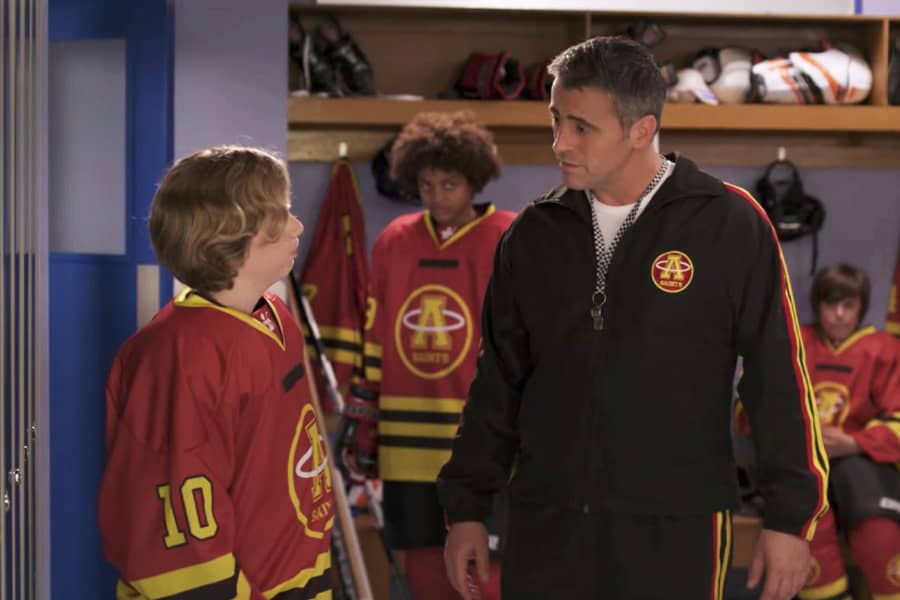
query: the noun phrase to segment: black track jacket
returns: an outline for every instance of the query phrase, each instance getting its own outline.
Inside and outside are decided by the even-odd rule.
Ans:
[[[821,440],[788,276],[778,241],[764,211],[747,192],[702,172],[689,160],[672,155],[676,167],[614,252],[608,273],[604,329],[596,332],[589,312],[596,273],[590,210],[584,191],[559,188],[527,206],[501,238],[483,308],[482,351],[451,457],[438,476],[439,493],[449,521],[485,520],[493,494],[508,482],[512,501],[558,505],[586,512],[603,511],[667,515],[704,514],[735,507],[737,495],[730,428],[732,388],[737,355],[745,357],[740,392],[755,434],[761,488],[767,500],[764,527],[809,538],[826,507],[827,458]]]

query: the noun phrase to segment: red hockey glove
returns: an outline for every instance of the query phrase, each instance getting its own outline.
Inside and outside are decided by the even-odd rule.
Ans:
[[[377,460],[377,427],[378,413],[377,404],[372,393],[352,385],[350,394],[346,401],[344,414],[342,416],[340,429],[338,433],[338,452],[345,470],[352,481],[361,482],[366,479],[378,479]]]

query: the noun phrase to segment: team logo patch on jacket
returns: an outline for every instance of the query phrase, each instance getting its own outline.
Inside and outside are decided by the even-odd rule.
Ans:
[[[472,342],[473,330],[471,312],[461,296],[446,286],[430,284],[418,288],[412,292],[397,312],[394,334],[397,351],[402,362],[412,373],[424,379],[439,379],[454,371],[464,360]]]
[[[667,293],[678,293],[687,289],[692,281],[694,273],[694,267],[690,258],[683,252],[676,250],[671,250],[663,253],[655,258],[651,266],[651,277],[657,288]]]
[[[822,424],[829,425],[838,425],[842,424],[849,410],[849,400],[850,394],[847,387],[839,383],[828,381],[823,381],[816,384],[814,388],[814,394],[816,399],[819,419]]]

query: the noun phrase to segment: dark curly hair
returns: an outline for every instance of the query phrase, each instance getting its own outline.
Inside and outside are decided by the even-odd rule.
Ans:
[[[492,133],[474,120],[474,116],[468,112],[450,113],[418,113],[402,130],[391,148],[391,177],[404,187],[417,189],[419,172],[426,167],[464,175],[475,194],[479,193],[490,180],[499,176],[502,163],[495,146]]]

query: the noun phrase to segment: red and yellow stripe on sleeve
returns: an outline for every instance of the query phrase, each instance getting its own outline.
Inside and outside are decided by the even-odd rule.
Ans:
[[[810,470],[815,476],[818,484],[818,498],[816,508],[802,529],[801,536],[810,541],[813,537],[818,519],[828,510],[827,491],[828,463],[827,456],[822,439],[817,415],[815,399],[806,366],[805,354],[796,313],[796,307],[785,260],[776,232],[763,208],[747,190],[729,183],[724,183],[727,188],[746,200],[768,224],[778,251],[781,268],[781,298],[788,336],[791,345],[792,367],[800,395],[801,411],[805,426],[807,463]]]
[[[239,599],[250,599],[250,589],[245,576],[239,569],[233,554],[229,553],[205,562],[187,566],[156,575],[126,582],[120,579],[117,585],[116,596],[118,600],[137,600],[151,598],[179,597],[188,598],[194,597],[201,598],[217,594],[221,597],[231,597]]]

